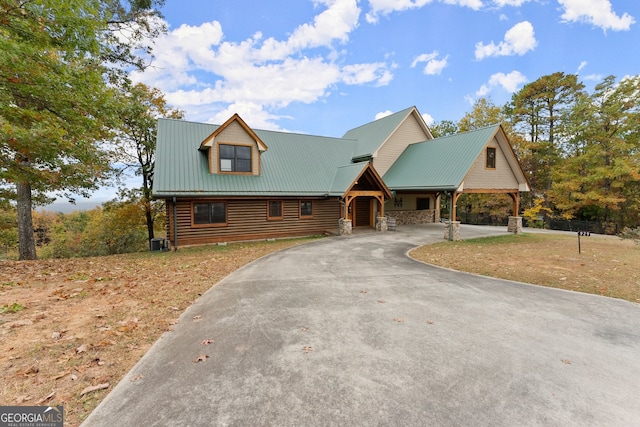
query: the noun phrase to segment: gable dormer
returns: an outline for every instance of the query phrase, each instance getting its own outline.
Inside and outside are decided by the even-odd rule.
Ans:
[[[209,172],[215,174],[254,175],[260,175],[260,157],[268,148],[250,127],[242,120],[238,114],[234,115],[218,128],[201,143],[200,150],[206,152],[208,160]]]

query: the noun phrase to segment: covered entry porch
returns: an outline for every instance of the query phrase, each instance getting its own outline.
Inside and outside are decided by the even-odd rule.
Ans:
[[[385,212],[385,200],[391,199],[391,193],[373,167],[368,161],[361,164],[355,164],[361,167],[350,167],[350,171],[345,168],[343,175],[356,171],[347,190],[342,196],[341,203],[340,234],[351,234],[353,227],[374,228],[378,231],[387,231]],[[348,177],[342,176],[341,180]]]

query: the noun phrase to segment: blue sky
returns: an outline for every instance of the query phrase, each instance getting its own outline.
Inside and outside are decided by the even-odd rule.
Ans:
[[[253,0],[167,0],[163,10],[170,32],[156,41],[154,65],[143,74],[135,73],[132,78],[163,90],[170,104],[185,111],[188,120],[221,124],[236,111],[251,127],[334,136],[388,113],[415,105],[428,121],[459,120],[479,97],[486,96],[500,106],[526,83],[553,72],[577,73],[589,88],[610,74],[619,78],[640,73],[637,44],[640,40],[640,2],[635,0],[275,0],[260,2]]]
[[[640,73],[638,46],[640,42],[640,0],[241,0],[167,0],[163,11],[169,32],[155,41],[154,58],[146,72],[132,74],[133,79],[162,90],[170,104],[185,111],[187,120],[220,124],[237,112],[251,127],[340,137],[350,129],[396,111],[415,105],[428,122],[461,119],[479,97],[487,97],[500,106],[525,84],[552,72],[577,73],[590,90],[608,74],[619,78]],[[67,210],[90,207],[115,197],[115,189],[103,189],[88,201],[80,199],[75,207],[58,202],[52,210]],[[129,179],[129,185],[140,186],[140,177]]]

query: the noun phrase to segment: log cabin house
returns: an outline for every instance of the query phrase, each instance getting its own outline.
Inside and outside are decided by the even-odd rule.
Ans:
[[[501,124],[435,139],[416,108],[411,107],[346,132],[342,138],[337,138],[252,129],[236,113],[220,126],[169,119],[159,119],[158,128],[153,196],[166,201],[167,237],[170,247],[220,242],[313,235],[328,232],[350,233],[352,227],[370,227],[384,232],[389,216],[399,224],[438,222],[440,218],[440,197],[446,196],[453,202],[455,219],[455,203],[460,194],[467,192],[506,193],[513,198],[513,217],[518,215],[520,191],[530,191],[526,179]]]

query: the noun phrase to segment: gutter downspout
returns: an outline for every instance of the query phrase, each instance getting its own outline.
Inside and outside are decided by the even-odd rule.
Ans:
[[[174,251],[178,251],[178,247],[177,218],[177,201],[175,195],[172,200],[173,202],[173,209],[174,237]]]

